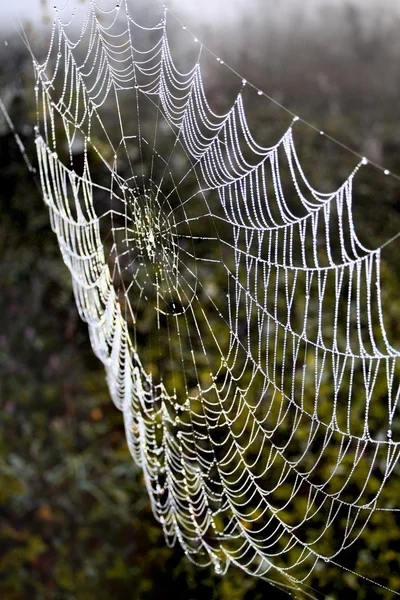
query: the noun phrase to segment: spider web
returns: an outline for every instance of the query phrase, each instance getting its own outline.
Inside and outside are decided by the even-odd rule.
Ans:
[[[36,141],[43,194],[65,263],[71,272],[76,302],[82,319],[87,322],[93,350],[104,364],[112,399],[123,414],[129,448],[135,461],[142,467],[153,510],[170,545],[178,540],[187,556],[198,565],[214,564],[217,573],[224,573],[231,562],[257,576],[272,578],[277,571],[296,589],[320,560],[333,561],[359,538],[375,511],[393,509],[383,494],[399,458],[399,442],[395,438],[399,393],[399,354],[386,332],[382,297],[381,248],[370,249],[358,238],[353,217],[353,187],[358,171],[367,162],[361,159],[341,186],[331,192],[319,192],[307,181],[292,137],[297,118],[273,147],[263,147],[251,133],[244,102],[245,80],[228,111],[214,112],[206,95],[202,63],[203,47],[194,39],[197,57],[189,69],[178,68],[170,43],[168,10],[155,25],[141,25],[130,15],[128,2],[101,7],[87,0],[78,33],[67,10],[56,10],[48,56],[41,64],[35,60],[37,112]]]

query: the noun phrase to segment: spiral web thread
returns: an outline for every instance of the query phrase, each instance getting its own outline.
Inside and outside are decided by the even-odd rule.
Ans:
[[[374,511],[394,508],[382,497],[399,458],[399,442],[395,439],[399,386],[399,352],[394,348],[385,329],[381,279],[381,248],[369,249],[358,239],[353,220],[353,185],[362,160],[338,189],[326,194],[314,189],[303,172],[293,138],[294,121],[274,147],[262,147],[249,130],[242,92],[246,81],[229,111],[217,115],[208,103],[202,77],[201,56],[187,73],[176,68],[168,37],[167,11],[154,27],[141,26],[133,19],[126,2],[101,8],[87,1],[80,34],[56,11],[49,53],[41,65],[35,60],[37,112],[36,140],[43,194],[64,260],[71,273],[76,302],[82,319],[87,322],[94,352],[104,364],[112,399],[123,413],[128,444],[134,460],[142,467],[154,514],[163,527],[168,544],[178,540],[188,557],[197,564],[214,564],[216,572],[224,573],[231,562],[255,575],[271,578],[278,572],[296,589],[320,560],[333,561],[360,537]]]

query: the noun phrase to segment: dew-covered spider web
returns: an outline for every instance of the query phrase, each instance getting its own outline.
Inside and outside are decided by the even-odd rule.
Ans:
[[[236,95],[226,111],[215,111],[207,93],[207,73],[203,67],[205,49],[190,37],[196,57],[184,70],[175,56],[174,19],[168,10],[138,22],[134,2],[89,1],[72,17],[70,7],[56,10],[49,51],[44,62],[34,61],[37,105],[36,140],[42,190],[64,260],[71,273],[76,302],[82,319],[87,322],[94,352],[104,364],[112,400],[123,413],[129,450],[142,468],[153,510],[169,544],[179,542],[187,556],[198,565],[213,564],[217,573],[224,573],[232,562],[254,575],[275,579],[280,573],[295,590],[321,560],[335,562],[362,534],[375,512],[396,510],[397,499],[384,495],[399,459],[398,416],[400,359],[385,320],[381,248],[369,248],[357,233],[353,215],[354,189],[364,162],[360,160],[336,190],[320,192],[307,179],[295,144],[296,118],[272,147],[265,146],[251,127],[245,100],[247,81],[238,79]]]

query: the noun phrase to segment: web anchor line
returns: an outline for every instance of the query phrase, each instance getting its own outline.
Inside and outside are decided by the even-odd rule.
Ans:
[[[6,108],[1,98],[0,99],[0,108],[8,125],[10,130],[14,136],[15,140],[23,158],[27,168],[32,174],[36,174],[36,169],[32,165],[27,154],[25,147],[19,135],[16,131],[14,125]]]

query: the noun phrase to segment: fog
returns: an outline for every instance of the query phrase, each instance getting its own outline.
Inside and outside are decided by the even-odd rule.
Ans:
[[[205,23],[210,26],[241,21],[246,16],[246,22],[257,21],[259,15],[274,22],[292,21],[300,15],[303,18],[312,19],[319,18],[324,11],[346,5],[352,5],[362,10],[366,14],[370,13],[379,14],[381,18],[390,17],[395,12],[400,15],[400,3],[396,0],[301,0],[279,0],[217,0],[167,0],[165,4],[184,18],[190,19],[193,25],[200,22]],[[0,4],[0,25],[6,27],[19,19],[36,22],[52,12],[53,5],[64,6],[69,0],[16,0],[9,2],[3,0]],[[114,0],[103,0],[102,5],[112,6]]]
[[[260,14],[263,19],[267,18],[273,21],[288,19],[292,20],[294,15],[300,15],[309,19],[318,18],[324,11],[333,8],[337,9],[343,6],[353,6],[367,14],[372,12],[390,16],[395,12],[400,14],[400,3],[396,0],[279,0],[222,0],[177,0],[168,0],[167,5],[181,14],[193,18],[197,21],[206,21],[210,24],[217,22],[230,22],[240,20],[245,16],[256,21]],[[252,9],[253,13],[249,14]]]

